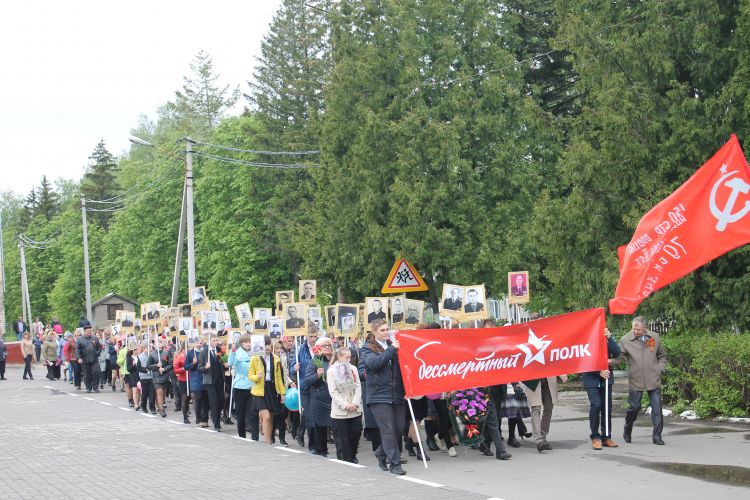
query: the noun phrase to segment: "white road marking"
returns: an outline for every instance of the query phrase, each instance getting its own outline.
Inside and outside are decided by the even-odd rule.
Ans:
[[[44,386],[44,388],[48,389],[52,389],[52,387],[48,386]]]
[[[111,403],[100,401],[100,405],[101,404],[109,406],[114,406]]]
[[[349,462],[336,459],[327,459],[332,462],[337,463],[356,468],[363,468],[367,467],[365,465],[357,464]]]
[[[82,398],[90,401],[96,401],[92,398],[83,396],[85,397]]]
[[[69,393],[67,394],[74,397],[78,397],[78,395],[73,393]]]
[[[166,420],[166,422],[177,425],[184,425],[180,423],[181,422],[170,420]]]
[[[303,453],[303,451],[297,450],[292,449],[280,446],[275,446],[274,448],[279,450],[289,452],[298,454]]]
[[[118,407],[116,408],[120,409],[124,411],[129,411],[127,412],[133,411],[129,408],[122,407]]]
[[[445,486],[443,485],[428,481],[410,477],[406,476],[400,476],[397,478],[404,480],[419,484],[436,488],[440,488]]]

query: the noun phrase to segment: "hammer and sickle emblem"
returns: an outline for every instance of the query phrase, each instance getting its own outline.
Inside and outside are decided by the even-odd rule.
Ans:
[[[722,232],[727,228],[728,224],[738,221],[746,215],[750,210],[750,201],[745,201],[744,206],[737,212],[733,212],[734,206],[737,201],[739,194],[748,194],[750,191],[750,185],[740,178],[733,178],[725,182],[723,181],[735,174],[739,171],[732,171],[725,174],[713,185],[710,196],[710,210],[712,214],[718,221],[716,227],[717,231]],[[724,207],[720,210],[716,204],[716,194],[720,185],[724,185],[732,190]]]

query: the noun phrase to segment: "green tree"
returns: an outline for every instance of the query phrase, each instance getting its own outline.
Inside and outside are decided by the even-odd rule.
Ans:
[[[88,200],[103,201],[117,201],[123,198],[116,198],[120,191],[117,179],[118,164],[116,158],[107,150],[104,140],[101,139],[89,157],[90,162],[87,168],[80,186],[80,191]],[[89,218],[106,231],[109,227],[112,213],[105,211],[89,213]],[[106,210],[116,204],[112,203],[92,203],[93,207],[99,210]]]
[[[40,214],[49,222],[59,211],[59,196],[44,175],[42,179],[41,183],[38,189],[37,201],[35,215]]]

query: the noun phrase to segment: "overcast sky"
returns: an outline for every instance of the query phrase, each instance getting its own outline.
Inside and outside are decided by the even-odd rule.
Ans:
[[[239,85],[241,91],[246,91],[261,41],[281,0],[148,1],[136,0],[117,2],[84,0],[5,2],[0,7],[0,48],[2,71],[0,78],[0,191],[13,190],[24,195],[46,175],[53,180],[59,178],[80,179],[94,147],[102,137],[111,152],[118,155],[127,149],[130,130],[135,127],[141,113],[153,118],[158,107],[171,99],[190,71],[189,63],[201,49],[212,55],[215,70],[223,84]]]

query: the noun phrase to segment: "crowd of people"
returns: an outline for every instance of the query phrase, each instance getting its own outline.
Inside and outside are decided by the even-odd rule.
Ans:
[[[361,437],[368,441],[381,469],[403,476],[404,452],[419,460],[430,460],[428,453],[443,451],[454,458],[459,444],[457,423],[451,417],[446,394],[412,399],[408,410],[398,358],[399,345],[384,319],[375,319],[371,331],[361,344],[343,337],[333,338],[324,335],[312,324],[299,343],[290,337],[264,338],[264,351],[251,352],[251,334],[242,334],[236,345],[226,344],[226,336],[201,337],[190,346],[166,335],[128,347],[107,328],[95,330],[84,319],[74,333],[59,334],[50,324],[32,339],[30,331],[22,332],[20,346],[25,362],[23,379],[32,379],[33,356],[46,367],[48,380],[65,380],[80,390],[99,392],[106,386],[126,394],[128,405],[138,411],[166,417],[169,399],[185,423],[221,431],[224,426],[236,425],[238,436],[287,446],[287,430],[300,447],[308,449],[311,454],[327,457],[333,445],[337,459],[357,464]],[[610,369],[581,375],[590,403],[590,437],[593,449],[619,446],[611,437],[611,399],[612,369],[624,359],[628,360],[630,396],[623,437],[629,443],[633,424],[639,412],[643,390],[647,392],[653,408],[653,443],[663,446],[660,389],[666,358],[658,336],[647,330],[644,318],[634,318],[632,330],[618,343],[606,329]],[[490,398],[482,439],[471,447],[487,456],[503,460],[512,458],[506,447],[520,448],[519,440],[534,438],[539,453],[553,449],[548,440],[553,407],[556,401],[557,377],[484,387]],[[0,340],[0,376],[4,377],[7,348]],[[501,420],[507,420],[507,438],[502,438]],[[418,441],[421,430],[426,436],[424,451]],[[527,429],[523,419],[530,417],[532,432]],[[493,320],[486,320],[484,327],[495,327]],[[420,328],[441,328],[436,323]]]

